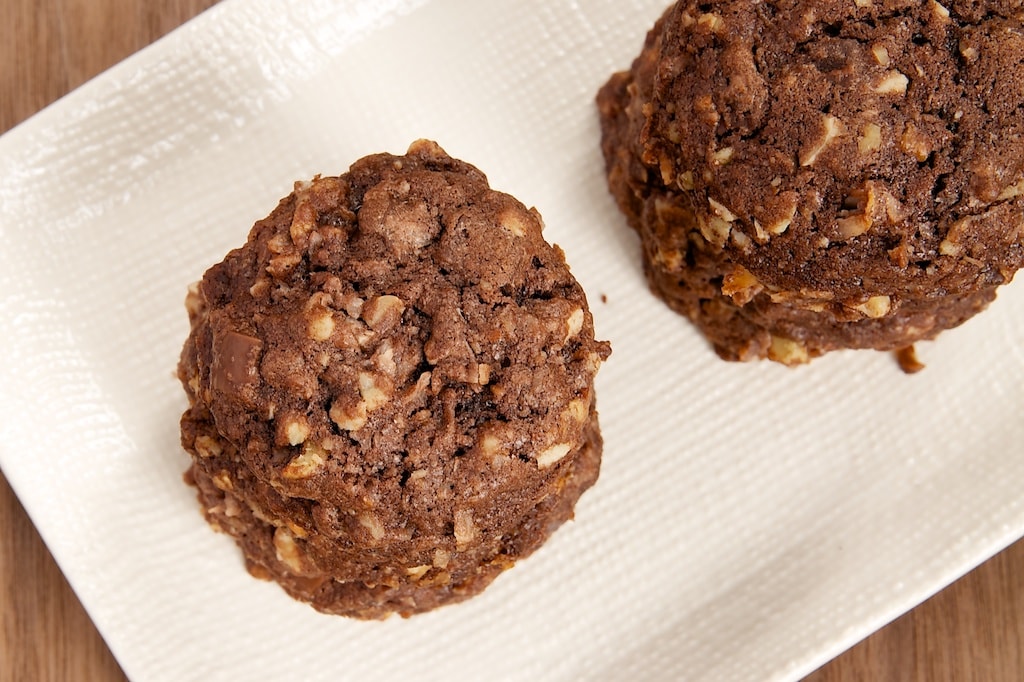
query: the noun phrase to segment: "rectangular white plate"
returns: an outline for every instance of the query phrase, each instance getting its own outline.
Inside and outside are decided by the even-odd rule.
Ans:
[[[228,0],[0,138],[0,465],[129,676],[137,680],[223,679],[782,680],[798,678],[1024,534],[1021,398],[1024,391],[1024,289],[1010,285],[987,313],[921,348],[928,370],[909,378],[885,354],[837,353],[794,371],[769,363],[741,365],[720,362],[693,329],[649,294],[640,271],[637,243],[605,191],[593,94],[613,71],[627,67],[666,0],[401,0],[305,1]],[[487,172],[494,186],[538,207],[590,297],[600,336],[612,340],[615,354],[599,376],[598,397],[606,443],[602,480],[580,501],[576,521],[473,601],[406,621],[367,623],[320,615],[246,573],[232,540],[207,528],[181,475],[188,461],[178,444],[177,420],[186,403],[172,372],[188,326],[182,304],[186,286],[237,244],[297,179],[342,172],[358,157],[377,151],[398,152],[425,136]]]

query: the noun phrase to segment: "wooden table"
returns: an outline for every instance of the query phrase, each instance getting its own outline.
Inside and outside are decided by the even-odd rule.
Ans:
[[[981,682],[1024,680],[1024,544],[1022,540],[921,606],[874,635],[807,678],[806,682],[872,681]],[[212,4],[216,0],[1,0],[0,5],[0,133],[8,129],[109,66],[126,57]],[[125,678],[67,584],[4,478],[0,478],[0,680],[92,680],[104,682]]]

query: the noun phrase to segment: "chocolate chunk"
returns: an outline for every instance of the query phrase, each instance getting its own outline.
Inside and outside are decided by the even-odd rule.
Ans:
[[[213,336],[211,371],[211,381],[213,389],[230,396],[240,396],[254,388],[259,382],[258,366],[262,350],[262,340],[233,331]]]

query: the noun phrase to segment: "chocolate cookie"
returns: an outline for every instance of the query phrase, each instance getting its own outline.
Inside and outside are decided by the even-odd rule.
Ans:
[[[303,182],[250,232],[247,243],[208,271],[186,300],[192,328],[178,370],[191,406],[182,418],[182,443],[194,460],[189,474],[210,523],[237,539],[252,574],[277,580],[290,594],[326,612],[366,618],[413,614],[475,595],[518,559],[531,553],[572,514],[575,501],[597,479],[602,445],[594,405],[593,378],[610,347],[596,340],[584,293],[570,273],[560,249],[544,242],[540,216],[508,195],[491,190],[479,169],[449,157],[433,142],[418,141],[402,156],[379,154],[357,161],[346,174]]]
[[[803,2],[724,0],[712,3],[680,2],[670,7],[649,34],[630,71],[614,75],[597,96],[610,190],[642,241],[645,269],[652,288],[672,307],[695,322],[724,359],[739,360],[766,357],[791,365],[840,348],[900,349],[961,323],[991,303],[999,285],[1009,282],[1022,263],[1021,232],[1024,202],[1024,34],[1019,6],[1003,2],[921,2],[810,0]]]

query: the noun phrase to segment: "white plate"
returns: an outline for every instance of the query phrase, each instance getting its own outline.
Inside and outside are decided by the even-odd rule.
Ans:
[[[884,353],[838,353],[794,371],[772,364],[728,364],[718,360],[691,327],[648,294],[638,263],[638,247],[604,188],[593,95],[610,73],[628,65],[665,0],[491,0],[379,0],[227,1],[0,138],[0,465],[128,675],[137,680],[380,679],[611,680],[781,680],[798,678],[1024,534],[1021,397],[1024,384],[1024,289],[1010,285],[987,313],[921,349],[928,370],[909,378]],[[177,419],[186,402],[172,374],[187,325],[182,303],[186,286],[244,237],[297,179],[344,171],[357,157],[381,150],[401,152],[417,137],[428,137],[487,172],[494,186],[538,207],[591,299],[600,336],[611,339],[615,354],[599,376],[598,397],[606,443],[603,477],[578,506],[577,520],[475,600],[412,619],[370,623],[323,616],[248,575],[230,538],[210,532],[181,476],[188,460],[178,446]]]

